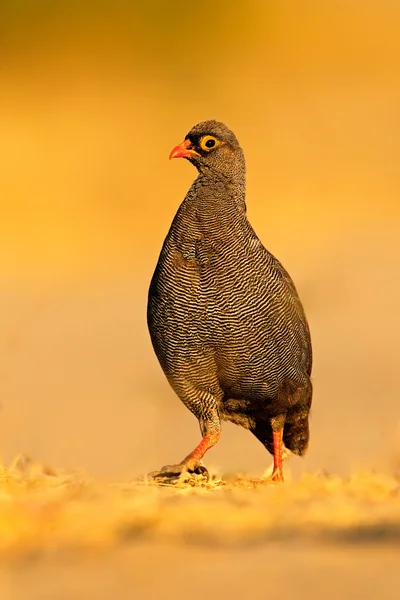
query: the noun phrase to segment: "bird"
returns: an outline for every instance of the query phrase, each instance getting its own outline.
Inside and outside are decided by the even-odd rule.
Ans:
[[[182,143],[172,149],[169,159],[184,158],[197,168],[198,174],[177,211],[163,244],[148,292],[147,323],[153,348],[168,382],[182,402],[198,419],[202,440],[180,463],[165,466],[153,473],[154,477],[182,477],[188,474],[209,474],[203,463],[204,454],[220,439],[222,421],[228,421],[248,429],[273,456],[273,467],[270,482],[284,481],[282,458],[286,450],[300,456],[305,453],[309,440],[309,417],[313,390],[311,376],[313,358],[310,330],[304,309],[293,281],[281,263],[263,245],[249,222],[246,212],[246,169],[243,151],[234,133],[222,122],[210,120],[196,124],[189,132]]]

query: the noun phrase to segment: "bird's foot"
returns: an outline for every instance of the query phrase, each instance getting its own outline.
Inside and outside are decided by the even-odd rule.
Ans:
[[[161,470],[152,472],[148,475],[149,479],[160,484],[183,484],[187,483],[191,485],[195,485],[209,481],[209,472],[201,463],[189,463],[183,462],[175,465],[167,465],[161,468]]]
[[[277,469],[275,470],[274,470],[270,477],[271,481],[278,483],[283,483],[284,481],[283,473],[282,469]]]
[[[264,478],[263,481],[268,484],[269,483],[283,483],[284,481],[283,473],[282,469],[274,469],[271,475],[267,477]]]

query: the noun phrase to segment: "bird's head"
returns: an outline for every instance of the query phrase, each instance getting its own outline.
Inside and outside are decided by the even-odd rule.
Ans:
[[[228,177],[244,174],[245,164],[242,150],[234,133],[223,123],[213,120],[209,120],[200,123],[194,126],[186,136],[184,141],[172,150],[169,158],[185,158],[191,162],[202,173],[211,172],[224,175]]]

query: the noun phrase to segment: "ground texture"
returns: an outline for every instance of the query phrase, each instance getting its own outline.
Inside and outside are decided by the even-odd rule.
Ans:
[[[237,598],[251,592],[253,597],[288,598],[295,593],[299,597],[317,598],[323,597],[397,598],[400,560],[400,481],[398,477],[375,473],[360,473],[345,479],[325,474],[303,475],[298,481],[280,485],[232,476],[214,476],[209,483],[157,486],[143,479],[122,483],[99,481],[77,473],[62,473],[20,457],[11,466],[0,470],[0,542],[2,598],[56,599],[105,598],[141,598],[172,597],[201,598],[208,587],[223,597]]]

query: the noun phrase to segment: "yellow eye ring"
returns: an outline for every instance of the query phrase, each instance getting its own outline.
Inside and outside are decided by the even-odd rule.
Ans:
[[[215,137],[210,135],[206,135],[201,138],[200,143],[200,147],[207,152],[211,150],[220,144],[220,142]]]

